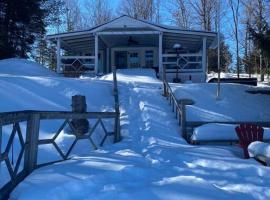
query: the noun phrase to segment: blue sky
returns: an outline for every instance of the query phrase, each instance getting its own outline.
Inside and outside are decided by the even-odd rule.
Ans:
[[[221,28],[222,29],[221,31],[223,34],[225,38],[225,42],[228,44],[233,55],[233,61],[235,61],[235,57],[234,52],[235,48],[235,44],[232,37],[231,33],[232,25],[232,16],[226,14],[230,14],[231,11],[229,10],[228,9],[227,5],[222,1],[221,1],[223,5],[222,6],[222,10],[226,12],[226,13],[225,17],[223,14],[221,17],[222,21]],[[108,0],[106,1],[110,4],[109,5],[113,10],[114,15],[116,18],[119,14],[118,9],[120,4],[122,0]],[[165,9],[161,7],[161,23],[163,24],[167,24],[171,25],[171,23],[172,22],[168,21],[168,11]],[[82,11],[84,8],[84,3],[89,0],[79,0],[79,4],[80,4]],[[161,3],[166,4],[169,2],[166,0],[162,0]]]

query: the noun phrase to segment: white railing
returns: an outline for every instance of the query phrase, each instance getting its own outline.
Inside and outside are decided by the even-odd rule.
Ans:
[[[187,54],[179,54],[177,57],[177,54],[164,54],[162,55],[163,59],[163,65],[165,66],[166,72],[167,73],[173,73],[177,70],[177,66],[180,73],[181,72],[203,72],[202,61],[202,54],[198,53],[191,53]],[[177,61],[179,57],[179,66],[177,65]]]
[[[63,74],[71,74],[78,75],[88,73],[95,73],[95,64],[94,59],[95,61],[95,56],[62,56],[60,57],[61,65],[61,70]]]

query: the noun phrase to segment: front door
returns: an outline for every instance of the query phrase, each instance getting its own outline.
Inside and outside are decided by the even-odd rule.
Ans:
[[[118,69],[123,69],[127,68],[127,51],[116,51],[115,54],[115,65],[117,68]]]
[[[129,51],[128,54],[128,68],[140,68],[140,58],[139,51]]]

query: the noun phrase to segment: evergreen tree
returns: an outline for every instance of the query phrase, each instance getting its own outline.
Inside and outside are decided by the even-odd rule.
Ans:
[[[229,67],[232,62],[232,54],[230,53],[228,45],[225,44],[223,40],[220,44],[220,65],[221,71],[226,72],[230,71],[229,70]],[[211,49],[209,49],[208,54],[208,70],[209,72],[213,71],[216,72],[218,71],[217,66],[217,50]]]
[[[41,34],[45,34],[45,24],[44,19],[46,14],[45,9],[43,9],[41,5],[47,1],[45,0],[1,0],[0,3],[0,59],[12,57],[20,57],[24,58],[28,57],[31,50],[32,46],[35,41],[36,37]]]
[[[43,32],[37,35],[36,40],[33,46],[33,49],[31,53],[31,56],[34,60],[42,65],[47,66],[54,70],[55,70],[56,62],[55,54],[56,50],[55,44],[51,43],[46,40],[46,31]],[[64,2],[61,0],[48,0],[41,5],[43,10],[45,11],[45,15],[44,19],[45,25],[48,29],[48,26],[52,32],[52,29],[58,29],[56,30],[57,34],[60,30],[60,27],[62,22],[61,17],[64,13]]]

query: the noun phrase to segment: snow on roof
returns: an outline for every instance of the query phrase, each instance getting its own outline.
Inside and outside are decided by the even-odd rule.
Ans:
[[[8,59],[0,60],[0,75],[3,74],[15,75],[24,76],[59,76],[54,72],[35,62],[29,60],[23,59],[13,58]]]

